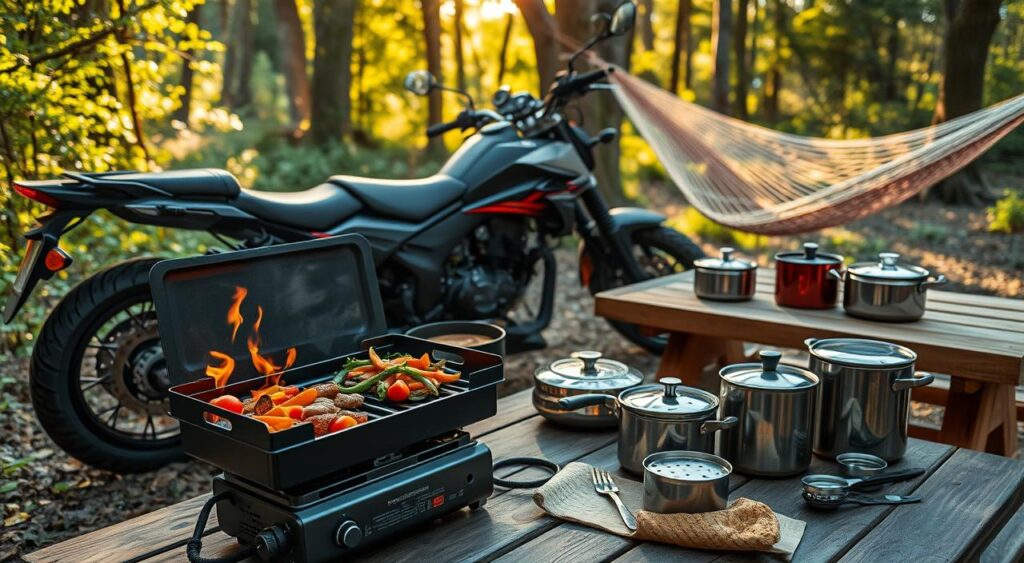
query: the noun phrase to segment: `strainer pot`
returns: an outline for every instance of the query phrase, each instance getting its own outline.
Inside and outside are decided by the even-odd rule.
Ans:
[[[708,453],[689,451],[667,451],[653,454],[644,458],[644,488],[643,505],[645,510],[658,513],[699,513],[723,510],[727,507],[729,484],[729,476],[732,472],[732,465],[723,458]]]

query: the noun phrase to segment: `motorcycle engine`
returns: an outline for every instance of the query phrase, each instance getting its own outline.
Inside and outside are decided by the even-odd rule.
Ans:
[[[528,249],[529,233],[527,225],[520,221],[497,219],[476,229],[472,237],[464,242],[453,254],[449,265],[446,289],[449,313],[453,318],[474,319],[499,317],[519,299],[529,279]]]

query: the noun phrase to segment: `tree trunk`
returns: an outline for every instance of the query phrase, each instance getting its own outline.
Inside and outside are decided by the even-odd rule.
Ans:
[[[351,63],[355,13],[358,7],[358,0],[314,0],[314,29],[316,45],[313,67],[312,88],[311,123],[309,135],[315,144],[324,144],[351,133]]]
[[[194,72],[192,65],[196,57],[196,53],[194,49],[189,48],[184,53],[182,62],[181,83],[183,90],[180,100],[181,104],[174,113],[173,119],[183,122],[188,127],[190,118]],[[200,23],[200,12],[201,4],[196,4],[188,14],[186,20],[186,24],[194,24],[198,26]]]
[[[454,45],[456,64],[456,87],[461,91],[466,91],[465,64],[463,38],[463,22],[464,0],[454,0]]]
[[[637,23],[636,21],[637,32],[641,40],[642,49],[646,52],[654,50],[655,32],[653,26],[653,19],[654,5],[653,0],[639,0],[638,5]]]
[[[496,83],[500,86],[503,84],[504,76],[506,71],[507,59],[507,52],[515,19],[513,14],[506,15],[506,24],[501,45],[499,52],[499,63]]]
[[[944,71],[933,121],[938,123],[976,111],[982,107],[983,99],[985,67],[992,38],[1000,19],[999,11],[1002,0],[946,0],[944,5],[948,23],[944,49]],[[960,173],[942,182],[933,189],[933,193],[944,202],[975,205],[982,204],[991,196],[976,167],[972,165]]]
[[[785,14],[782,0],[774,0],[773,4],[774,32],[774,39],[773,52],[771,56],[771,68],[765,81],[764,94],[764,115],[767,122],[773,123],[779,118],[779,96],[782,86],[782,55],[785,19]]]
[[[425,52],[428,71],[435,76],[439,83],[443,83],[441,59],[441,26],[439,9],[441,0],[422,0],[422,7],[424,26],[423,30],[426,48]],[[443,99],[440,90],[435,89],[428,95],[428,125],[439,123],[443,120]],[[428,151],[436,155],[444,152],[444,144],[441,135],[428,140]]]
[[[558,30],[558,25],[554,17],[548,10],[542,0],[514,0],[517,6],[522,14],[533,41],[539,79],[539,92],[541,96],[545,94],[553,82],[560,67],[559,55],[560,51],[556,37]]]
[[[690,61],[691,26],[692,0],[680,0],[678,4],[677,18],[675,24],[675,31],[668,90],[676,93],[680,92],[678,88],[681,70],[680,68],[681,60],[685,55],[685,86],[689,89]]]
[[[237,44],[239,48],[237,64],[238,68],[237,79],[232,96],[232,109],[241,109],[249,106],[252,101],[252,92],[251,83],[254,59],[255,40],[252,4],[252,0],[237,0],[237,8],[236,12],[238,29]]]
[[[274,0],[274,8],[279,46],[281,53],[281,64],[288,96],[290,117],[294,128],[298,129],[303,122],[308,122],[310,118],[310,85],[306,67],[305,38],[295,0]]]
[[[593,14],[601,12],[610,13],[620,3],[615,0],[556,0],[555,15],[560,33],[581,43],[587,41],[593,34],[590,19]],[[623,205],[627,200],[622,187],[620,165],[621,150],[618,137],[612,143],[600,145],[595,150],[595,167],[594,172],[600,191],[611,206]],[[585,124],[591,134],[604,127],[620,127],[623,116],[622,110],[613,97],[596,93],[582,99],[580,103]],[[628,71],[632,40],[632,33],[603,42],[597,49],[598,53],[606,62],[618,65]]]
[[[732,39],[732,0],[715,0],[713,11],[712,32],[712,40],[714,67],[712,104],[714,109],[719,112],[725,114],[729,114],[729,49]]]
[[[736,85],[735,100],[736,116],[742,119],[747,119],[748,115],[747,104],[747,94],[750,81],[750,76],[747,57],[747,37],[749,0],[738,0],[737,15],[733,45],[737,81]]]

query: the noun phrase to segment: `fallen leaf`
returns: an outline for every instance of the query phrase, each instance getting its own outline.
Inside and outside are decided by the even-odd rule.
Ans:
[[[20,512],[4,519],[4,526],[8,527],[16,525],[26,521],[29,519],[29,514],[26,512]]]
[[[5,494],[13,491],[18,488],[18,483],[15,481],[8,481],[0,485],[0,494]]]

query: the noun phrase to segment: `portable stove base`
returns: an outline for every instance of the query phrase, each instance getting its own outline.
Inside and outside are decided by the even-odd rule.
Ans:
[[[392,460],[359,476],[349,477],[341,482],[298,493],[283,493],[264,489],[228,475],[218,475],[213,482],[214,494],[230,491],[228,498],[217,504],[218,521],[222,531],[236,538],[243,544],[256,546],[257,553],[262,560],[302,562],[336,561],[394,536],[407,529],[468,506],[473,510],[482,506],[493,491],[492,454],[485,445],[470,440],[468,434],[459,433],[449,440],[431,443],[415,456]],[[365,477],[359,484],[345,485]]]

